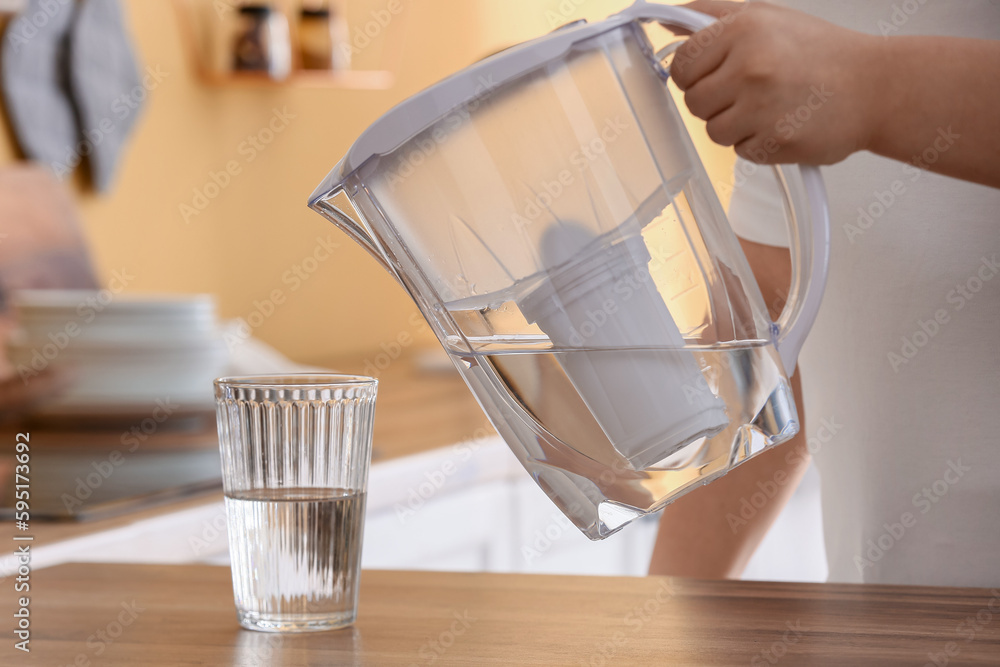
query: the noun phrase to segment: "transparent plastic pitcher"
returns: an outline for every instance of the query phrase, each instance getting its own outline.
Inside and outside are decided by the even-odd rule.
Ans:
[[[598,23],[579,22],[480,62],[399,104],[364,133],[310,199],[310,205],[366,247],[412,296],[499,433],[542,489],[588,538],[600,539],[798,432],[798,418],[787,376],[817,312],[826,277],[829,229],[824,188],[817,169],[795,167],[778,170],[788,204],[794,275],[787,309],[774,324],[717,196],[668,91],[667,48],[657,55],[645,29],[653,21],[694,31],[713,19],[681,8],[641,3]]]

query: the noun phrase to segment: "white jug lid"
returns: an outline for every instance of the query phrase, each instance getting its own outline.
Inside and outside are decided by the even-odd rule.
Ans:
[[[680,25],[693,25],[703,23],[707,17],[685,8],[649,3],[639,0],[634,5],[600,22],[588,23],[584,20],[577,21],[546,35],[510,48],[470,66],[405,100],[384,114],[359,137],[343,158],[311,196],[310,205],[328,194],[349,175],[374,156],[391,152],[451,112],[491,93],[504,84],[562,57],[576,44],[644,18],[673,19]]]

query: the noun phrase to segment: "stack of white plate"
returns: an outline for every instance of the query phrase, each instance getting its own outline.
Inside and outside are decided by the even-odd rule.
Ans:
[[[30,382],[34,375],[45,370],[63,371],[69,385],[45,404],[42,411],[57,411],[61,409],[128,410],[167,400],[188,410],[212,406],[212,380],[225,372],[228,355],[217,322],[215,303],[211,296],[112,294],[108,291],[62,290],[26,290],[13,293],[13,307],[19,326],[8,342],[8,352],[15,371]]]

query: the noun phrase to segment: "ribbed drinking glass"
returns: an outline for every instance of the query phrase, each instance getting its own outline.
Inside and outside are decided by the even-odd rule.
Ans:
[[[307,374],[303,375],[222,378],[215,382],[216,402],[235,602],[239,623],[248,629],[279,632],[304,632],[346,627],[356,620],[362,536],[377,386],[376,379],[357,376]]]

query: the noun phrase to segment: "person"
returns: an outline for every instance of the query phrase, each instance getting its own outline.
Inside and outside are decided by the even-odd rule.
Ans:
[[[825,541],[830,581],[975,586],[1000,585],[1000,332],[1000,3],[981,0],[784,0],[775,4],[700,0],[686,5],[720,19],[678,49],[671,72],[692,113],[706,121],[709,136],[751,162],[823,164],[831,208],[831,268],[824,301],[793,378],[805,423],[798,437],[747,462],[722,479],[686,495],[664,510],[649,572],[710,578],[738,577],[813,458],[820,474]],[[755,176],[735,190],[729,214],[774,317],[790,281],[782,215],[759,203],[736,211],[739,204],[754,201]],[[747,512],[747,499],[766,487],[771,499]]]

